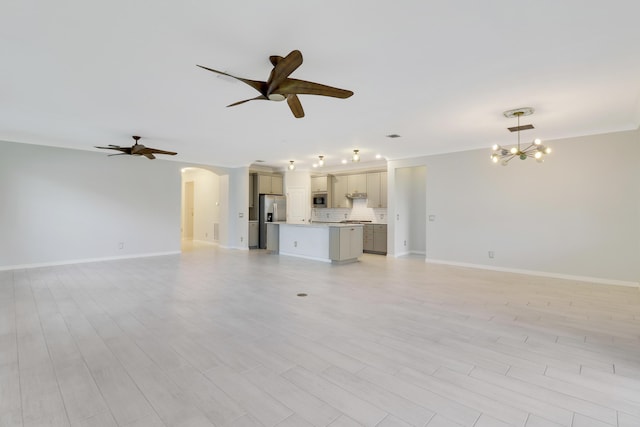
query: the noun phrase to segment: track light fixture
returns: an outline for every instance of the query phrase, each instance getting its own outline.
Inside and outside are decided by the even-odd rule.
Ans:
[[[292,171],[295,169],[294,161],[292,160],[290,160],[290,165],[289,163],[288,168],[291,172]]]

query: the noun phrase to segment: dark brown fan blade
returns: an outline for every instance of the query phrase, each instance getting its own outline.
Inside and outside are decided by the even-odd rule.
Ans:
[[[279,59],[275,56],[270,57],[271,63],[276,62],[267,82],[268,89],[267,91],[267,95],[274,93],[278,93],[277,90],[281,83],[285,81],[290,74],[302,64],[303,60],[302,53],[298,50],[294,50],[287,55],[286,57]]]
[[[175,155],[178,153],[176,152],[166,151],[158,149],[152,148],[147,148],[147,149],[144,155],[146,156],[148,152],[148,154],[158,154],[171,155]]]
[[[124,154],[130,154],[131,152],[131,148],[129,147],[123,147],[112,145],[104,147],[100,146],[95,146],[95,148],[104,149],[116,150],[124,152],[122,153]]]
[[[242,104],[249,101],[254,100],[267,100],[269,99],[265,96],[262,95],[257,97],[244,100],[233,103],[229,105],[226,106],[229,107],[230,107]]]
[[[299,99],[296,94],[292,94],[287,97],[287,102],[293,114],[296,118],[300,118],[304,117],[304,111]]]
[[[153,160],[154,158],[155,160],[155,156],[153,154],[149,153],[144,153],[146,154],[142,154],[149,159]]]
[[[247,79],[242,78],[231,75],[227,73],[206,67],[205,66],[197,65],[197,66],[206,70],[233,78],[243,82],[248,85],[252,87],[258,91],[262,94],[266,96],[268,86],[266,82]]]
[[[333,87],[307,81],[288,78],[279,86],[278,90],[274,92],[285,95],[294,94],[304,94],[326,96],[338,98],[347,98],[353,95],[353,91]]]
[[[271,64],[275,67],[279,61],[283,59],[283,57],[275,55],[273,55],[269,57]]]

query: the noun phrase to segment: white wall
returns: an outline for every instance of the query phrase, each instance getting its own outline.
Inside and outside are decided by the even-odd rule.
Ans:
[[[426,223],[427,259],[434,261],[571,277],[620,284],[637,284],[640,280],[640,131],[632,131],[544,142],[555,150],[543,164],[515,159],[506,168],[489,162],[489,150],[478,150],[390,162],[390,169],[423,163],[427,172],[427,215],[435,215],[435,221]],[[493,259],[488,258],[488,250],[496,253]]]
[[[222,222],[228,225],[221,232],[221,245],[228,248],[243,249],[248,250],[248,206],[249,184],[249,169],[245,167],[230,169],[228,175],[220,177],[221,200],[227,204],[221,207]]]
[[[126,156],[110,157],[102,153],[12,143],[0,141],[0,250],[0,268],[65,262],[69,261],[176,252],[180,251],[180,164],[173,162]]]
[[[395,228],[394,238],[391,243],[395,246],[395,255],[412,254],[425,254],[426,248],[426,204],[425,200],[426,186],[426,166],[415,166],[413,167],[404,167],[395,169],[395,187],[396,199],[394,224]]]

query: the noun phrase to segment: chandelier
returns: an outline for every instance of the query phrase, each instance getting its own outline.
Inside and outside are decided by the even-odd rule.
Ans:
[[[530,107],[525,107],[507,111],[503,113],[505,117],[510,118],[516,117],[519,125],[508,129],[512,132],[517,131],[518,135],[518,142],[516,147],[506,148],[494,143],[492,149],[491,160],[495,163],[501,162],[502,165],[506,166],[510,160],[517,157],[524,161],[529,157],[536,159],[537,162],[542,162],[545,155],[551,153],[551,149],[542,144],[540,139],[536,139],[524,148],[521,147],[520,136],[520,131],[523,130],[533,129],[532,124],[520,126],[520,117],[533,114],[534,109]]]

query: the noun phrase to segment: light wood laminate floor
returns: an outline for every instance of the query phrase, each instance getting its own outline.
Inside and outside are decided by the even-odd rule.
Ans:
[[[640,291],[636,289],[427,264],[420,258],[399,258],[365,255],[359,263],[340,266],[253,251],[232,251],[204,246],[179,255],[0,272],[0,426],[299,426],[417,426],[640,427]]]

